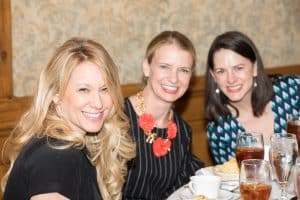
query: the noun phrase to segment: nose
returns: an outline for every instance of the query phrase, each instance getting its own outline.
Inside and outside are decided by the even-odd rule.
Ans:
[[[230,83],[234,83],[235,82],[237,78],[234,72],[232,71],[228,71],[227,76],[227,82]]]
[[[97,94],[93,95],[92,95],[91,99],[90,103],[91,101],[91,106],[97,109],[101,109],[103,106],[101,95]]]
[[[171,83],[177,83],[178,79],[178,74],[177,70],[174,70],[170,72],[170,79]]]

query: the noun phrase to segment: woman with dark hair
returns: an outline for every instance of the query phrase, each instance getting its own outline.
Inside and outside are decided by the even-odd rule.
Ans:
[[[268,143],[271,134],[276,133],[285,134],[287,115],[299,112],[300,108],[299,92],[300,84],[300,77],[295,75],[289,76],[276,76],[271,79],[265,72],[263,63],[260,55],[255,45],[247,35],[237,31],[228,31],[216,37],[211,46],[207,57],[206,78],[206,102],[205,100],[206,117],[208,120],[207,133],[210,147],[216,163],[222,163],[226,161],[231,157],[235,157],[236,141],[237,133],[245,131],[258,132],[263,133],[265,143]]]
[[[137,150],[136,148],[137,155],[129,171],[123,194],[125,199],[145,199],[158,200],[165,199],[178,188],[188,182],[190,177],[195,171],[203,166],[202,162],[192,155],[191,150],[191,128],[173,109],[173,105],[175,101],[182,97],[188,88],[195,66],[195,50],[191,41],[184,35],[176,31],[164,31],[156,36],[148,45],[142,67],[144,75],[145,85],[141,91],[125,100],[126,112],[130,120],[131,131],[136,142]]]

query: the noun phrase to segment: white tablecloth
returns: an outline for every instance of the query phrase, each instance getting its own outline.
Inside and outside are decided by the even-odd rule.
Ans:
[[[235,200],[240,199],[239,190],[239,185],[238,180],[235,175],[234,177],[231,177],[236,180],[225,180],[221,182],[221,186],[218,197],[219,196],[217,200]],[[173,193],[173,194],[169,196],[167,200],[184,200],[182,199],[189,200],[194,200],[195,198],[191,193],[191,192],[187,185],[185,185],[180,188]],[[279,199],[280,195],[280,188],[278,184],[274,181],[272,181],[272,185],[271,200]],[[213,174],[212,167],[207,167],[202,169],[201,169],[196,172],[195,175],[206,174]],[[288,197],[291,198],[295,196],[294,192],[293,191],[293,185],[294,184],[290,183],[287,189],[288,193]],[[190,197],[190,199],[184,198],[181,196],[186,196]]]

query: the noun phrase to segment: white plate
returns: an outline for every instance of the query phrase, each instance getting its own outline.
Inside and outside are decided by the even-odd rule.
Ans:
[[[177,190],[166,199],[169,200],[196,200],[197,196],[193,195],[188,187],[189,186],[183,186]],[[217,200],[229,200],[231,199],[236,195],[228,191],[223,190],[219,190],[219,192]]]
[[[238,181],[239,179],[239,174],[231,173],[223,173],[218,171],[218,166],[213,166],[204,168],[201,169],[196,171],[195,174],[195,175],[206,174],[211,174],[219,176],[222,178],[222,181]]]

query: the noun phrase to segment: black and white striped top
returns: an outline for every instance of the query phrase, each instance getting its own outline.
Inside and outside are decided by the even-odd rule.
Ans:
[[[141,128],[137,124],[138,116],[134,110],[132,105],[128,98],[125,99],[126,112],[130,120],[131,130],[137,145],[137,155],[131,164],[126,183],[123,191],[124,197],[123,199],[151,199],[159,200],[167,198],[175,190],[189,181],[189,177],[194,174],[195,171],[203,166],[202,162],[191,154],[190,150],[191,144],[191,129],[189,125],[181,119],[179,115],[174,112],[174,121],[177,125],[178,130],[177,137],[170,141],[172,141],[171,151],[165,156],[157,158],[153,153],[152,148],[152,144],[146,143],[146,136]],[[166,129],[154,128],[154,132],[166,139]]]

